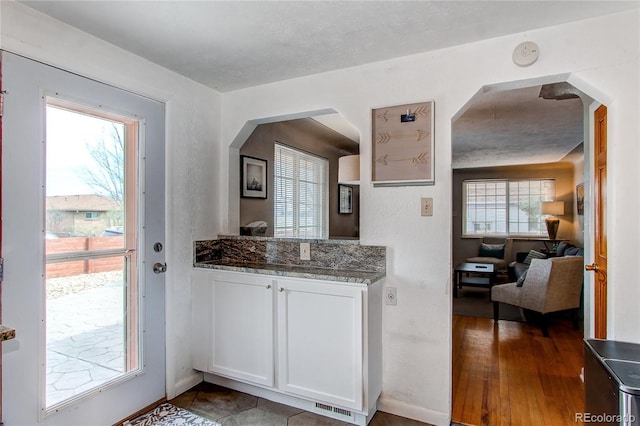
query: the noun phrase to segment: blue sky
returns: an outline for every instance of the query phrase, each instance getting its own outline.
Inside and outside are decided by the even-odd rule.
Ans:
[[[46,196],[92,194],[96,192],[84,182],[82,171],[85,167],[96,166],[87,149],[87,145],[103,138],[109,138],[109,127],[112,122],[98,118],[49,106],[47,110],[46,159],[47,176],[46,181]]]

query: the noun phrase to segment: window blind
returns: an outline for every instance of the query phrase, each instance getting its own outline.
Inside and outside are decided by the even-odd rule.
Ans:
[[[274,168],[275,179],[274,212],[274,237],[309,238],[325,239],[328,235],[328,187],[327,183],[328,169],[328,161],[322,158],[275,143]]]
[[[472,180],[463,182],[463,235],[505,235],[546,236],[547,232],[544,223],[545,216],[541,214],[541,202],[546,201],[552,201],[555,197],[555,180],[551,179],[505,180],[493,179],[495,180]]]

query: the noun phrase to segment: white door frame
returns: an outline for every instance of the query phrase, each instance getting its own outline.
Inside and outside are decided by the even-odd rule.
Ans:
[[[7,91],[3,121],[3,254],[7,265],[3,287],[3,320],[17,330],[16,339],[3,344],[4,421],[8,424],[54,424],[67,425],[112,424],[164,397],[166,393],[165,302],[164,276],[151,273],[154,262],[164,262],[165,252],[156,253],[153,249],[154,242],[165,242],[165,195],[164,104],[147,98],[3,51],[3,86]],[[139,260],[140,295],[144,302],[141,306],[141,321],[143,329],[143,369],[141,373],[86,397],[47,416],[43,416],[45,381],[43,376],[44,336],[44,226],[44,96],[48,93],[57,93],[69,100],[108,110],[140,120],[141,128],[139,163],[140,183],[140,213]]]

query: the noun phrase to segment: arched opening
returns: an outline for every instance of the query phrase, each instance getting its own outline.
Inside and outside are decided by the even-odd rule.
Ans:
[[[257,235],[271,237],[349,239],[359,239],[359,182],[338,182],[339,159],[348,156],[359,155],[359,132],[343,116],[331,108],[296,114],[251,120],[247,122],[230,147],[229,180],[230,229],[244,235]],[[258,174],[248,181],[250,173]],[[259,182],[256,186],[250,187],[251,182]]]
[[[522,397],[522,407],[530,407],[528,400],[541,396],[540,420],[566,414],[547,407],[554,405],[544,400],[546,394],[565,399],[579,412],[583,410],[580,374],[582,367],[582,337],[591,335],[593,309],[592,276],[577,272],[584,281],[579,311],[581,320],[579,330],[572,329],[572,318],[560,312],[549,327],[550,339],[544,339],[532,311],[500,303],[500,320],[495,323],[491,292],[497,285],[517,281],[513,268],[524,260],[531,251],[542,252],[547,257],[559,256],[567,243],[579,249],[575,254],[592,253],[594,214],[589,196],[592,192],[593,112],[599,104],[589,93],[594,92],[578,82],[573,82],[569,74],[486,86],[478,91],[452,119],[453,242],[452,263],[454,271],[480,255],[483,242],[501,247],[501,263],[493,265],[495,274],[470,274],[480,286],[462,284],[453,300],[453,340],[452,421],[471,424],[494,423],[489,417],[502,415],[519,416],[517,399]],[[560,201],[564,207],[557,236],[552,242],[545,227],[543,201]],[[547,388],[543,394],[539,371],[546,371],[549,386],[570,388],[572,393],[560,396]],[[517,380],[529,390],[521,395],[507,395],[499,391],[515,385],[511,380]],[[546,199],[534,182],[551,181],[553,192],[550,199]],[[565,349],[548,351],[547,346],[557,345],[561,340]],[[461,410],[470,404],[477,404],[480,410]],[[454,281],[464,274],[454,272]]]

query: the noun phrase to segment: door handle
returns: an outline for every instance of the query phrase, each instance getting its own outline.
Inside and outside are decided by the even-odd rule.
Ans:
[[[156,274],[166,273],[167,267],[166,263],[162,263],[158,262],[153,265],[153,272]]]
[[[599,271],[597,263],[593,262],[595,263],[593,263],[589,265],[585,265],[585,270],[588,271],[596,271],[597,273],[598,269]]]

